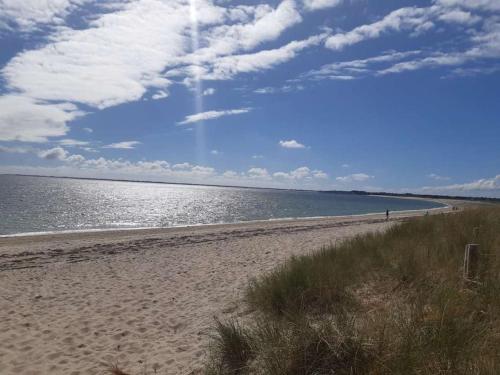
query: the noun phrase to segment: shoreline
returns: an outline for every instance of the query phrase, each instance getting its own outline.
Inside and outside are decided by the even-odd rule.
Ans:
[[[161,231],[183,228],[190,228],[237,225],[273,222],[292,222],[298,220],[336,219],[341,218],[370,216],[381,215],[385,215],[385,212],[372,212],[368,213],[330,216],[316,216],[294,217],[275,218],[239,221],[232,222],[212,223],[177,225],[166,227],[142,227],[108,228],[71,229],[67,230],[55,231],[24,232],[9,234],[4,234],[0,235],[0,240],[7,238],[22,237],[32,237],[58,235],[84,234],[91,233],[104,233],[109,232],[118,234],[122,232]],[[425,209],[403,210],[391,211],[391,215],[406,214],[416,212],[421,212],[448,209],[452,206],[452,202],[457,202],[449,200],[426,199],[415,197],[407,197],[403,198],[388,196],[382,196],[387,198],[421,200],[435,202],[444,206]],[[464,201],[459,201],[463,205],[468,204]]]
[[[2,294],[0,307],[0,373],[32,374],[39,373],[84,375],[105,373],[106,366],[117,364],[127,373],[138,374],[146,368],[149,373],[176,374],[201,374],[214,316],[220,319],[241,318],[250,313],[240,301],[250,280],[272,270],[293,256],[300,256],[360,234],[383,231],[400,222],[424,215],[422,211],[405,213],[393,213],[387,222],[382,214],[301,220],[286,220],[133,231],[78,233],[0,238],[0,282]],[[433,214],[452,211],[447,207],[429,212]]]

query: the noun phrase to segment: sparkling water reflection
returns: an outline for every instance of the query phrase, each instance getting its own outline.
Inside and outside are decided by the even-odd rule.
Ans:
[[[334,216],[398,210],[428,209],[438,207],[438,203],[427,201],[314,192],[235,188],[112,181],[87,180],[18,176],[5,176],[0,176],[0,235],[33,232],[75,230],[151,227],[167,227],[198,224],[227,223],[242,221],[298,217]]]

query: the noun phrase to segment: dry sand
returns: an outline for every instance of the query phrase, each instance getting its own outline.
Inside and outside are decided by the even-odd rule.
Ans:
[[[205,226],[184,228],[82,233],[0,238],[0,374],[105,374],[107,365],[116,364],[134,375],[146,368],[150,374],[197,374],[202,365],[214,316],[223,318],[245,315],[244,305],[238,302],[249,279],[270,270],[294,254],[302,254],[360,233],[383,230],[394,223],[423,212],[392,215],[392,220],[387,223],[382,215],[373,215],[320,219],[254,222],[243,224]],[[431,213],[449,211],[442,208]]]

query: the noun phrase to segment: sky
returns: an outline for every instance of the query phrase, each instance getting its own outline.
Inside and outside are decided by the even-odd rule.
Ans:
[[[14,173],[286,188],[386,191],[500,197],[500,0],[432,0],[428,1],[324,0],[289,0],[269,2],[211,0],[0,0],[0,173]]]

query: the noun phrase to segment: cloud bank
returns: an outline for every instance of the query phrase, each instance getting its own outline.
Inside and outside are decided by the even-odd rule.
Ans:
[[[79,154],[72,154],[62,147],[58,146],[53,148],[40,150],[19,150],[11,148],[0,148],[0,152],[15,152],[32,153],[38,157],[52,164],[44,167],[28,167],[6,166],[0,167],[0,171],[6,173],[29,173],[41,175],[46,174],[63,176],[138,179],[146,179],[155,181],[176,182],[185,182],[209,184],[222,184],[242,186],[275,187],[288,187],[292,185],[298,187],[320,188],[328,186],[328,176],[324,171],[303,166],[289,171],[282,171],[270,172],[267,168],[252,167],[243,172],[236,172],[231,170],[219,171],[212,167],[197,165],[186,162],[174,164],[164,160],[140,161],[133,161],[122,159],[113,159],[101,157],[97,158],[88,158]]]

